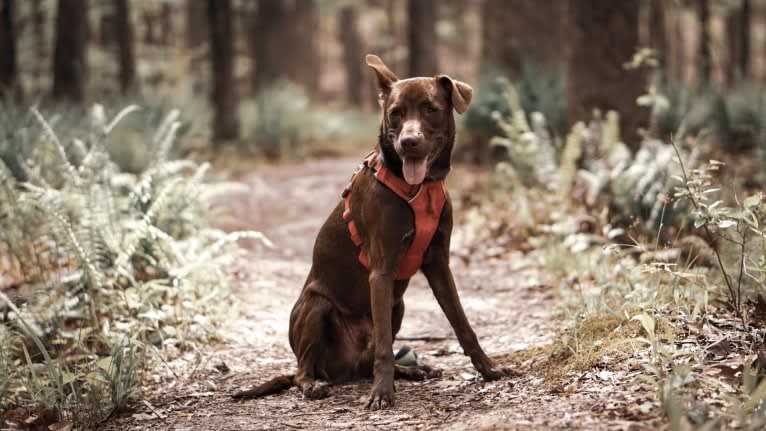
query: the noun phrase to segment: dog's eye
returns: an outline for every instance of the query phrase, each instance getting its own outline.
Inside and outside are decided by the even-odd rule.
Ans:
[[[426,112],[430,114],[438,112],[438,109],[436,107],[432,106],[427,106],[426,108]]]
[[[390,117],[397,118],[401,116],[401,110],[398,108],[394,108],[390,110],[389,115]]]

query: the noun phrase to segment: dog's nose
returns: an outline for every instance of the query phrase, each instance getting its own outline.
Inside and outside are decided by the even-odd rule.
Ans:
[[[416,147],[421,143],[422,139],[422,134],[413,134],[411,135],[407,135],[400,138],[400,141],[402,148],[407,149]]]

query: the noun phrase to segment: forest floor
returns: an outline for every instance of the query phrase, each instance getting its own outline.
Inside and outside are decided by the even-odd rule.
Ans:
[[[443,369],[443,377],[422,382],[396,381],[395,408],[374,412],[364,409],[371,386],[369,380],[333,387],[331,397],[316,401],[303,399],[296,388],[258,400],[233,401],[229,394],[281,374],[294,372],[295,360],[288,343],[288,317],[309,269],[312,244],[319,228],[338,201],[340,193],[359,160],[351,158],[334,158],[260,166],[240,179],[250,188],[250,193],[227,203],[233,216],[229,229],[260,229],[276,244],[272,250],[257,246],[235,268],[238,278],[228,314],[219,327],[220,342],[198,351],[186,352],[148,373],[143,400],[134,410],[113,416],[100,429],[246,430],[303,429],[593,429],[657,429],[665,426],[653,405],[653,387],[635,384],[635,374],[602,369],[569,376],[567,385],[552,384],[534,354],[517,368],[523,375],[494,382],[484,382],[464,355],[424,278],[419,273],[412,281],[405,296],[406,314],[395,348],[408,343],[427,363]],[[476,261],[453,257],[453,268],[464,308],[486,352],[493,357],[530,352],[550,344],[560,329],[559,281],[547,275],[534,256],[510,249]],[[450,178],[454,197],[464,184],[482,180],[481,172],[459,167]],[[461,222],[456,224],[452,250],[461,249]]]

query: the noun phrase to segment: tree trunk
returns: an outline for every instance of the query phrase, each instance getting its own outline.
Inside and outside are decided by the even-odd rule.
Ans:
[[[408,18],[408,45],[409,49],[408,64],[408,76],[412,77],[419,76],[432,76],[439,72],[436,55],[437,47],[436,22],[438,17],[437,10],[437,2],[433,0],[408,0],[407,6]]]
[[[115,0],[115,12],[116,36],[118,48],[119,72],[119,77],[120,87],[123,94],[127,94],[136,90],[137,85],[135,64],[134,43],[133,27],[131,21],[131,12],[128,0]]]
[[[634,149],[640,143],[637,127],[646,125],[648,112],[636,104],[636,98],[643,93],[646,82],[643,71],[627,70],[622,65],[631,58],[639,45],[638,32],[639,0],[622,0],[618,2],[611,0],[569,0],[566,4],[566,31],[561,33],[566,50],[565,58],[567,109],[569,124],[590,119],[594,108],[618,111],[623,140]]]
[[[739,33],[736,38],[739,42],[737,47],[738,53],[738,70],[740,79],[746,79],[748,75],[749,61],[749,54],[750,50],[749,45],[750,39],[750,13],[751,9],[750,0],[743,0],[742,6],[739,16],[739,24],[732,27],[739,29]]]
[[[665,59],[668,54],[667,35],[666,37],[665,9],[662,4],[662,0],[652,0],[648,3],[649,11],[649,19],[648,28],[649,34],[647,39],[648,46],[656,50],[661,64],[665,64]]]
[[[483,5],[482,16],[481,68],[483,73],[498,71],[516,80],[520,75],[523,64],[529,64],[544,68],[558,66],[562,55],[559,23],[562,18],[562,2],[558,0],[541,2],[537,0],[486,0]]]
[[[0,93],[5,92],[14,92],[18,90],[18,72],[17,63],[16,36],[14,18],[14,0],[0,0]]]
[[[728,28],[730,22],[729,17],[734,14],[725,8],[714,7],[711,11],[707,27],[709,36],[710,46],[710,62],[711,82],[715,83],[718,87],[724,89],[730,87],[733,81],[736,64],[736,50],[732,50],[732,45]]]
[[[286,58],[283,36],[284,30],[288,23],[288,16],[284,0],[259,0],[257,9],[254,14],[250,35],[250,43],[255,65],[253,72],[253,89],[256,94],[261,90],[268,87],[287,73],[283,62]]]
[[[86,46],[88,33],[87,8],[87,0],[58,0],[56,23],[55,49],[53,63],[53,97],[57,99],[65,99],[81,103],[85,98],[85,84],[87,80],[86,55]]]
[[[697,0],[697,11],[700,24],[700,63],[699,65],[701,77],[700,75],[701,82],[706,83],[710,81],[712,68],[711,51],[711,41],[709,28],[710,18],[710,9],[708,0]]]
[[[208,0],[208,16],[210,40],[210,55],[212,70],[212,102],[214,107],[213,138],[215,142],[234,140],[239,138],[238,102],[233,71],[234,59],[233,33],[232,28],[233,19],[231,5],[231,0]]]
[[[33,75],[35,76],[36,86],[39,86],[39,82],[44,72],[45,67],[43,66],[47,57],[47,44],[46,37],[45,14],[45,10],[42,4],[42,0],[31,0],[31,10],[33,27],[36,58]]]
[[[340,32],[339,36],[343,49],[343,58],[346,74],[346,81],[347,93],[349,102],[356,106],[361,106],[365,103],[364,92],[365,86],[363,57],[364,57],[362,41],[357,24],[358,19],[356,6],[346,6],[341,9],[339,21]]]
[[[314,94],[318,88],[319,74],[319,58],[316,44],[318,25],[318,13],[314,0],[259,0],[250,34],[251,48],[255,64],[253,72],[253,88],[257,92],[280,79],[286,79],[302,85],[309,94]]]
[[[171,45],[172,31],[172,19],[173,9],[170,3],[163,3],[161,9],[161,21],[162,25],[161,32],[161,43],[166,46]]]
[[[308,94],[315,95],[319,87],[320,64],[319,51],[317,44],[319,23],[318,18],[318,11],[314,0],[293,0],[293,8],[291,12],[291,30],[288,36],[288,48],[295,54],[289,57],[290,61],[289,79],[302,85]]]
[[[664,67],[669,81],[674,82],[681,82],[683,78],[683,41],[681,29],[681,11],[677,4],[671,0],[664,0],[662,4],[664,20],[665,43],[666,51],[663,55]]]
[[[754,83],[762,84],[766,83],[766,52],[763,47],[766,45],[766,7],[758,3],[752,3],[750,26],[751,29],[749,47],[749,76]]]
[[[208,40],[208,25],[206,13],[206,7],[205,0],[187,0],[186,9],[186,31],[187,47],[191,49],[197,48]]]

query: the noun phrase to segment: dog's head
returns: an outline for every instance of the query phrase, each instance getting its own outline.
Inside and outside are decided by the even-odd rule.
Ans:
[[[473,88],[444,74],[429,78],[412,78],[401,80],[375,55],[367,55],[366,61],[376,74],[380,105],[383,110],[379,142],[381,152],[388,167],[403,176],[408,184],[420,184],[426,179],[443,179],[449,171],[452,148],[454,144],[455,128],[453,109],[462,114],[467,109],[472,97]]]

